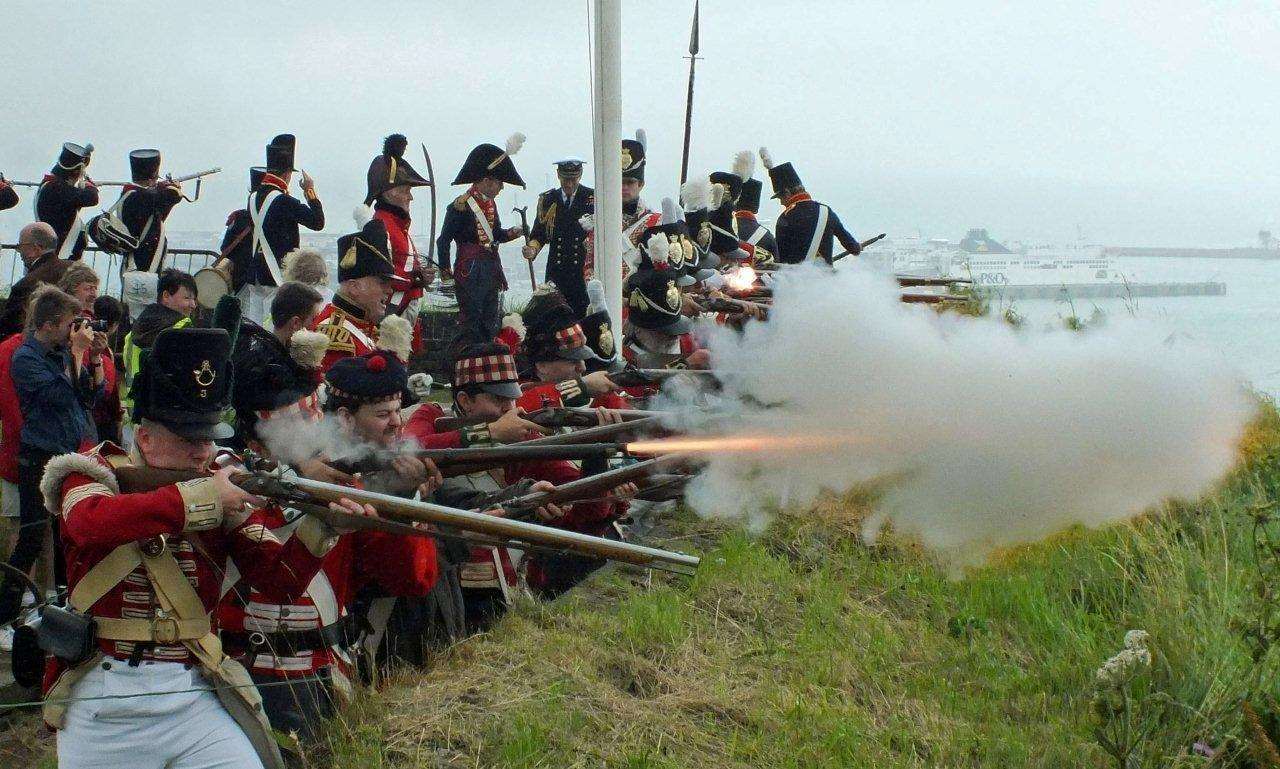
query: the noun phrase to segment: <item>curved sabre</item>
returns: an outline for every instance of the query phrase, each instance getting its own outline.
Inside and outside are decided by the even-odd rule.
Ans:
[[[424,142],[421,146],[426,165],[427,177],[431,191],[430,239],[428,245],[428,252],[427,259],[429,264],[435,264],[437,209],[437,192],[431,159]]]

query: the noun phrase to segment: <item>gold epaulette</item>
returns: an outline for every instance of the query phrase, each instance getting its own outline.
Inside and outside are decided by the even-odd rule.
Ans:
[[[464,194],[455,199],[452,205],[457,211],[464,211],[467,207],[467,194]]]
[[[348,352],[355,353],[355,343],[351,333],[341,325],[340,320],[335,316],[317,326],[317,332],[324,334],[329,340],[327,347],[328,351]]]

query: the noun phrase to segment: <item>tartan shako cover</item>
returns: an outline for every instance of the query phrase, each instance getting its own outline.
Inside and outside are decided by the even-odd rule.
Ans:
[[[555,339],[558,345],[561,350],[567,350],[581,347],[587,344],[585,335],[580,325],[575,323],[571,326],[558,330],[555,334]]]
[[[455,363],[455,373],[454,386],[459,387],[467,385],[512,382],[518,382],[518,375],[514,358],[509,354],[495,354],[483,356],[459,358]]]

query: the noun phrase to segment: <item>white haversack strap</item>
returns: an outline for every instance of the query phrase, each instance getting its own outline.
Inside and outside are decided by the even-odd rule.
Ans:
[[[819,213],[816,226],[805,258],[805,262],[814,260],[818,258],[819,248],[825,233],[830,209],[826,205],[818,204],[819,209]]]
[[[254,195],[250,194],[248,207],[253,227],[253,236],[252,251],[254,255],[261,253],[275,286],[281,286],[283,282],[278,261],[265,235],[264,224],[266,218],[272,205],[283,193],[279,190],[271,190],[264,198],[261,206],[254,206]]]

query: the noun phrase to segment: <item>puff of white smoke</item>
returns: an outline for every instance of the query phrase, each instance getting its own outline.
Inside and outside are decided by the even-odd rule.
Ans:
[[[296,467],[320,454],[330,458],[361,459],[369,456],[375,447],[354,437],[334,414],[326,414],[323,419],[314,420],[291,414],[284,414],[258,423],[255,429],[259,437],[273,458],[287,465]]]
[[[858,266],[835,271],[807,267],[780,274],[769,324],[748,324],[742,336],[711,328],[705,333],[716,368],[732,372],[726,395],[763,407],[744,407],[744,433],[788,437],[759,453],[718,453],[690,490],[687,501],[704,516],[745,516],[760,525],[773,507],[810,503],[823,489],[841,492],[873,479],[894,479],[863,534],[873,541],[886,523],[917,538],[953,569],[982,562],[994,549],[1034,541],[1079,523],[1092,528],[1132,517],[1164,499],[1197,495],[1233,465],[1237,441],[1256,406],[1239,376],[1213,353],[1141,321],[1116,319],[1086,332],[1016,330],[998,319],[961,317],[899,302],[895,283]],[[811,450],[797,450],[795,442],[811,442]]]

